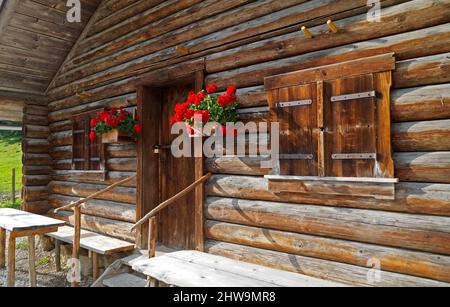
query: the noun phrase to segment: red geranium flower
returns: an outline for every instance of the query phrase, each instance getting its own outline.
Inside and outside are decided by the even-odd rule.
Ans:
[[[202,102],[206,95],[204,91],[199,92],[197,95],[196,95],[194,103],[196,106],[200,104]]]
[[[230,94],[236,94],[236,87],[232,85],[227,88],[227,93]]]
[[[207,93],[211,94],[216,92],[218,88],[218,87],[216,83],[213,83],[209,85],[206,89]]]
[[[134,131],[139,134],[142,133],[143,127],[141,124],[136,124],[134,127]]]
[[[197,110],[199,111],[195,111],[195,116],[196,116],[200,115],[203,123],[205,123],[209,122],[210,118],[210,112],[207,110]]]
[[[91,128],[95,128],[99,121],[100,120],[96,118],[92,118],[94,119],[91,119],[91,123],[90,124]]]
[[[103,122],[106,118],[110,116],[110,114],[108,112],[104,111],[100,112],[100,113],[98,117],[100,121],[101,119]]]
[[[89,137],[92,142],[96,139],[97,136],[95,131],[91,131]]]

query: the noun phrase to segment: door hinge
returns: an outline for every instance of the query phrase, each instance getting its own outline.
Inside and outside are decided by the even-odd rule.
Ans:
[[[310,99],[306,100],[302,100],[286,102],[280,102],[276,104],[277,108],[285,108],[289,107],[302,106],[310,105],[314,102]]]
[[[370,91],[368,92],[364,92],[351,94],[336,96],[331,97],[331,101],[333,102],[346,101],[350,100],[363,99],[367,98],[376,97],[376,92],[374,91]]]
[[[314,159],[314,155],[312,154],[280,154],[279,157],[280,160],[312,160]]]
[[[352,154],[346,153],[348,154],[333,154],[332,157],[333,160],[376,160],[377,156],[377,154],[375,153],[350,153]]]

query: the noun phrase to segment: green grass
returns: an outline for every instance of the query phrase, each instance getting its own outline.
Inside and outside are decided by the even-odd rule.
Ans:
[[[17,242],[16,248],[19,250],[27,250],[28,248],[28,239],[24,239],[26,240],[23,240],[18,243]]]
[[[16,202],[14,203],[13,204],[11,200],[5,201],[1,202],[0,200],[0,208],[5,208],[20,209],[22,204],[22,201],[20,199],[16,199]]]
[[[51,258],[48,256],[44,256],[40,258],[39,257],[37,265],[38,267],[47,265],[51,262]]]
[[[13,168],[17,169],[16,170],[16,191],[20,191],[22,184],[22,161],[21,140],[21,136],[20,132],[0,131],[0,193],[11,193],[11,173]]]

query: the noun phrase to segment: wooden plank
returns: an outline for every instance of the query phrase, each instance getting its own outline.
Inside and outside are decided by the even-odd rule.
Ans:
[[[299,275],[287,273],[255,265],[248,265],[241,262],[217,256],[210,255],[192,251],[186,251],[168,254],[145,261],[138,262],[133,265],[133,269],[168,284],[183,287],[209,287],[213,285],[221,287],[268,287],[291,286],[320,286],[324,287],[339,286],[343,286],[338,284],[311,278]]]
[[[39,230],[39,228],[43,228],[63,226],[65,223],[58,220],[26,212],[13,209],[0,209],[0,227],[12,232],[26,231],[33,230]]]
[[[80,247],[87,250],[97,253],[101,255],[109,255],[122,252],[130,251],[134,250],[135,246],[134,244],[114,238],[99,234],[83,229],[82,228],[80,236]],[[49,233],[48,236],[54,238],[58,240],[66,243],[73,244],[74,232],[74,228],[66,226],[60,228],[57,232]]]

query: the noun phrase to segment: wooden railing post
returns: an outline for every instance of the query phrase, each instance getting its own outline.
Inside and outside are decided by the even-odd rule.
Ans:
[[[72,269],[72,277],[73,279],[72,283],[72,287],[78,287],[80,282],[75,279],[78,278],[78,274],[77,270],[79,269],[79,266],[77,262],[79,261],[80,248],[81,232],[81,209],[78,205],[74,209],[74,234],[73,249],[72,256],[73,260]]]
[[[149,221],[149,226],[148,245],[148,252],[149,258],[151,258],[155,257],[156,253],[156,248],[157,232],[156,217],[152,217]]]

